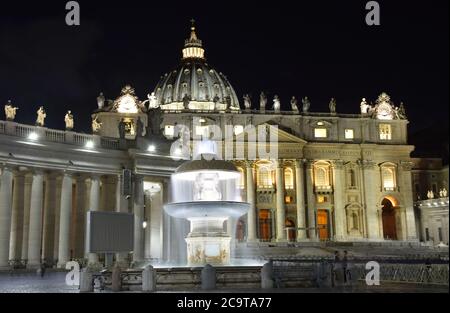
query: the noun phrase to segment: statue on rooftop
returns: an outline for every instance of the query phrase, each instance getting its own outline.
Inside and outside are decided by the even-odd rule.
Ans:
[[[251,109],[251,96],[250,98],[249,94],[245,94],[243,97],[244,101],[244,104],[245,110],[250,111]]]
[[[265,111],[267,103],[267,98],[265,94],[263,93],[265,92],[261,92],[260,97],[260,109],[261,111]]]
[[[185,110],[189,109],[190,97],[186,94],[185,94],[182,100],[183,102],[184,109],[187,109]]]
[[[98,97],[97,96],[98,109],[103,109],[103,108],[105,104],[105,98],[102,92],[101,91]]]
[[[329,109],[331,114],[336,114],[336,102],[335,98],[331,98],[329,105]]]
[[[366,98],[362,98],[362,100],[360,104],[361,115],[362,114],[369,114],[370,112],[371,106],[367,103]]]
[[[46,113],[43,107],[44,106],[40,106],[37,112],[36,126],[40,126],[43,127],[45,123]]]
[[[157,101],[157,97],[156,97],[154,92],[151,92],[153,93],[147,95],[149,103],[149,109],[156,108],[158,107]]]
[[[73,116],[70,110],[66,113],[65,117],[64,122],[65,120],[66,130],[72,131],[74,127],[74,121]]]
[[[302,100],[303,107],[302,110],[303,108],[303,113],[308,113],[310,108],[311,104],[307,96],[305,96]]]
[[[276,112],[280,112],[281,108],[281,105],[280,100],[278,96],[279,95],[275,95],[273,101],[274,102],[273,106],[273,110]]]
[[[11,104],[11,100],[8,100],[8,102],[5,106],[5,112],[6,120],[8,121],[12,121],[14,120],[16,115],[16,111],[20,108],[16,107],[15,107]]]
[[[298,106],[298,102],[295,96],[292,96],[291,101],[290,100],[291,107],[293,112],[298,113],[299,111]]]

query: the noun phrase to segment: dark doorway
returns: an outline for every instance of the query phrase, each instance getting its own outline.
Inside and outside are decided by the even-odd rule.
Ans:
[[[395,209],[393,206],[392,202],[388,199],[384,198],[382,202],[383,207],[382,208],[382,217],[383,231],[383,235],[384,239],[393,240],[397,240],[396,220],[395,213]]]

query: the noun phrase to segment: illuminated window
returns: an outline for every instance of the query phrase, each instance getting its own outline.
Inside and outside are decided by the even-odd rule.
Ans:
[[[243,168],[239,167],[238,166],[238,170],[240,174],[238,182],[238,188],[240,189],[244,189],[245,187],[245,173]]]
[[[315,138],[326,138],[327,136],[327,129],[325,128],[315,128],[314,130],[314,134]]]
[[[241,125],[237,125],[235,126],[234,127],[234,135],[238,136],[239,134],[243,133],[244,129],[245,128]]]
[[[395,190],[396,186],[396,182],[395,167],[393,166],[383,166],[381,169],[382,181],[384,190],[387,191],[391,191]]]
[[[293,202],[293,197],[291,196],[286,196],[285,199],[285,203],[288,204],[289,204]]]
[[[294,189],[294,178],[293,171],[291,168],[287,168],[284,170],[285,188],[286,189]]]
[[[352,129],[345,129],[345,139],[354,139],[354,130]]]
[[[323,203],[327,202],[327,197],[326,197],[322,195],[318,195],[317,198],[317,203]]]
[[[274,176],[274,171],[270,163],[264,163],[260,165],[258,165],[257,178],[257,184],[259,188],[273,188]]]
[[[174,135],[174,126],[172,125],[166,125],[164,131],[165,136],[168,137],[173,137]]]
[[[391,125],[389,124],[380,124],[379,127],[379,132],[380,140],[391,140],[392,138],[392,132]]]

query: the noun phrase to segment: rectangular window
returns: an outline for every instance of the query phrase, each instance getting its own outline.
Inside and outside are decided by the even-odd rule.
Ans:
[[[443,240],[442,232],[442,228],[440,227],[439,226],[438,231],[439,241],[442,242]]]
[[[286,196],[285,199],[285,203],[288,204],[289,204],[293,202],[293,197],[291,196]]]
[[[327,129],[325,128],[315,128],[314,130],[314,134],[315,138],[327,138]]]
[[[345,129],[345,139],[354,139],[354,130],[352,129]]]
[[[430,240],[429,231],[429,229],[427,228],[425,228],[425,238],[426,236],[425,240],[428,241]]]
[[[380,124],[379,127],[379,132],[380,140],[391,140],[392,138],[392,132],[391,125],[389,124]]]

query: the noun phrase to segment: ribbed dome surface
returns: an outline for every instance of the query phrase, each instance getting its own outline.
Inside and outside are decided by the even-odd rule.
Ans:
[[[206,61],[202,42],[197,36],[195,27],[192,25],[190,38],[186,40],[182,53],[183,57],[180,66],[176,69],[162,76],[154,91],[159,106],[163,106],[162,109],[180,108],[196,110],[200,110],[204,109],[211,110],[239,110],[239,103],[237,95],[226,77],[226,76],[212,68]],[[186,102],[193,104],[188,106]]]

